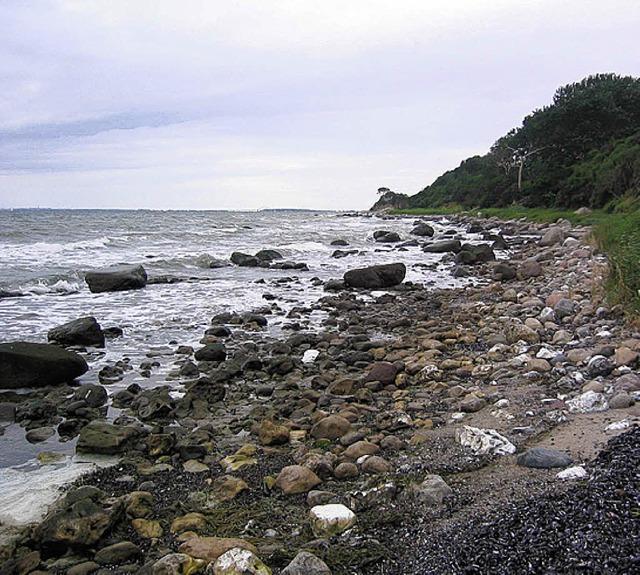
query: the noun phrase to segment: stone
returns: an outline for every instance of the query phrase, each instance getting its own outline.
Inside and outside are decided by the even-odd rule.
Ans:
[[[521,263],[518,269],[518,274],[521,279],[526,279],[538,277],[542,275],[542,267],[536,260],[532,259],[528,259]]]
[[[638,361],[639,356],[638,352],[634,351],[627,347],[623,346],[615,350],[615,364],[617,367],[626,366],[630,366],[635,365]]]
[[[308,492],[321,483],[320,478],[312,471],[306,467],[298,465],[293,465],[283,468],[276,478],[275,486],[286,495],[290,495]]]
[[[48,427],[40,427],[28,431],[25,436],[29,443],[38,443],[43,442],[56,434],[55,429]]]
[[[439,475],[427,475],[420,484],[410,483],[398,496],[399,500],[411,503],[415,502],[424,505],[433,506],[437,506],[442,504],[445,497],[453,496],[453,491]]]
[[[357,441],[346,449],[343,455],[347,458],[354,461],[365,455],[373,455],[377,454],[380,450],[379,446],[371,442],[367,441]]]
[[[411,235],[415,235],[421,237],[432,237],[435,233],[433,227],[426,223],[421,222],[416,224],[410,232]]]
[[[461,411],[467,413],[474,413],[479,411],[483,409],[487,404],[485,399],[472,394],[470,394],[461,401],[459,406]]]
[[[567,454],[557,450],[540,447],[535,447],[521,454],[517,459],[517,464],[524,467],[541,468],[545,469],[558,467],[563,468],[568,467],[574,460]]]
[[[390,463],[383,458],[376,455],[367,456],[362,463],[361,467],[363,472],[371,474],[385,473],[390,472],[392,468]]]
[[[102,565],[118,564],[132,562],[139,558],[141,555],[141,549],[136,545],[129,541],[122,541],[108,546],[101,549],[95,554],[94,559],[96,562]]]
[[[66,323],[56,327],[48,331],[47,337],[49,341],[62,346],[82,346],[105,347],[105,336],[100,326],[95,317],[84,317]]]
[[[140,433],[137,427],[129,426],[121,426],[115,425],[102,421],[94,420],[86,426],[82,428],[76,447],[77,453],[89,453],[109,455],[124,453],[139,436]]]
[[[406,273],[406,266],[402,263],[391,263],[364,268],[360,268],[347,271],[344,275],[344,283],[349,287],[375,289],[390,287],[400,284],[404,280]]]
[[[462,243],[458,240],[443,240],[429,244],[423,248],[423,251],[427,253],[445,253],[449,252],[454,253],[458,253],[462,248]]]
[[[567,317],[570,317],[574,315],[576,310],[576,304],[571,300],[565,298],[561,298],[553,307],[554,314],[557,320],[561,320]]]
[[[332,537],[341,533],[352,527],[357,522],[356,514],[343,504],[328,504],[313,507],[309,513],[309,518],[312,531],[316,537]]]
[[[565,469],[555,475],[557,478],[565,480],[571,480],[582,479],[587,476],[587,472],[585,468],[581,466],[576,466]]]
[[[324,561],[309,552],[301,551],[296,556],[281,572],[282,575],[331,575],[331,571]]]
[[[609,401],[609,407],[612,409],[625,409],[631,407],[635,402],[633,397],[625,392],[621,392],[613,396]]]
[[[215,561],[221,556],[228,551],[235,548],[242,548],[253,552],[257,552],[256,548],[250,543],[242,539],[236,538],[206,537],[194,537],[186,541],[179,546],[179,551],[197,559],[201,559],[207,562],[211,562]]]
[[[566,402],[570,413],[591,413],[605,411],[609,408],[607,400],[604,394],[593,391],[587,391],[579,396]]]
[[[365,382],[378,381],[384,385],[394,384],[398,370],[397,366],[391,363],[385,362],[380,362],[373,365],[365,377]]]
[[[374,232],[373,236],[376,242],[387,243],[396,243],[401,241],[401,238],[397,232],[381,230]]]
[[[41,387],[57,385],[65,382],[69,382],[82,375],[88,370],[87,362],[78,354],[53,345],[24,342],[0,343],[0,389],[17,389],[27,387]]]
[[[290,431],[288,426],[275,424],[271,419],[266,419],[261,422],[258,434],[260,441],[263,445],[281,445],[289,442]]]
[[[538,332],[523,324],[512,324],[507,330],[507,342],[511,345],[520,341],[524,341],[525,343],[532,344],[539,343],[540,339]]]
[[[206,361],[221,362],[226,360],[227,354],[226,348],[224,344],[218,342],[212,343],[206,345],[195,352],[194,356],[197,361]]]
[[[213,565],[212,571],[213,575],[271,575],[272,571],[251,551],[243,548],[235,548],[228,551],[218,558]]]
[[[108,400],[108,395],[106,390],[103,386],[95,384],[83,384],[74,392],[73,399],[77,401],[84,401],[90,409],[105,406]]]
[[[334,474],[335,478],[339,480],[346,479],[354,478],[359,476],[359,470],[358,466],[354,463],[348,462],[342,462],[335,467]]]
[[[563,243],[565,238],[565,233],[563,229],[557,226],[553,226],[548,229],[539,242],[539,246],[548,247]]]
[[[153,565],[152,572],[153,575],[194,575],[201,572],[206,564],[203,560],[191,557],[183,553],[171,553],[164,556]]]
[[[144,268],[140,265],[120,265],[109,267],[96,269],[86,272],[85,276],[85,280],[91,292],[95,293],[131,290],[144,288],[147,284],[147,274]]]
[[[496,281],[505,282],[516,278],[517,274],[517,271],[515,267],[506,263],[502,262],[498,262],[492,266],[491,270],[492,274],[492,278]]]
[[[132,525],[135,530],[137,535],[145,539],[154,539],[162,537],[164,533],[163,529],[159,521],[141,518],[132,519]]]
[[[200,513],[192,512],[174,519],[171,524],[170,531],[175,534],[183,533],[188,531],[197,532],[206,529],[207,524],[206,521],[206,517]]]
[[[250,489],[248,484],[241,479],[236,477],[226,475],[217,478],[213,483],[210,491],[209,496],[215,503],[218,503],[232,500],[241,493]]]
[[[497,455],[504,455],[516,453],[516,447],[506,438],[493,429],[482,429],[469,426],[464,426],[462,431],[458,434],[458,440],[461,445],[470,449],[477,455],[486,455],[490,454]]]
[[[337,415],[330,415],[317,422],[312,428],[310,434],[315,439],[325,439],[334,440],[341,437],[352,430],[352,425],[348,420],[341,416]]]

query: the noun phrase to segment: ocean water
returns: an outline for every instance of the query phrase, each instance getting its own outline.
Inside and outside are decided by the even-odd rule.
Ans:
[[[116,326],[123,329],[124,336],[108,341],[105,349],[92,351],[87,357],[91,369],[79,381],[96,383],[98,370],[125,357],[136,368],[149,352],[170,357],[178,344],[197,346],[213,315],[225,311],[247,311],[271,306],[268,331],[277,336],[292,321],[286,315],[293,307],[310,305],[325,295],[321,283],[332,278],[341,278],[347,269],[402,260],[407,266],[407,280],[435,287],[457,286],[469,280],[454,280],[449,271],[453,264],[443,261],[441,254],[426,254],[417,246],[404,247],[374,242],[373,232],[382,229],[398,232],[404,240],[417,239],[409,234],[416,218],[384,219],[365,215],[296,211],[227,212],[216,211],[0,210],[0,342],[21,341],[46,342],[48,329],[82,316],[94,316],[103,328]],[[73,443],[61,444],[56,436],[34,447],[21,440],[23,429],[0,422],[6,429],[0,440],[0,493],[16,498],[21,476],[29,474],[31,488],[35,479],[56,489],[58,483],[47,476],[51,472],[67,481],[72,468],[86,470],[73,459]],[[92,294],[83,279],[87,270],[121,263],[142,264],[151,280],[167,275],[182,281],[149,285],[142,290]],[[287,261],[307,263],[308,271],[243,268],[230,264],[229,257],[235,251],[253,254],[262,249],[277,249]],[[119,385],[109,386],[110,393],[134,382],[144,386],[166,383],[164,377],[172,368],[172,361],[163,362],[152,378],[143,378],[134,368]],[[481,241],[442,217],[429,222],[436,230],[435,240],[456,234],[468,241]],[[40,451],[60,451],[69,457],[68,463],[41,469],[35,458]],[[319,312],[301,320],[303,330],[320,327],[323,317]],[[330,256],[336,249],[357,250],[358,254],[338,259]],[[348,247],[330,245],[336,239],[346,240]],[[20,519],[20,509],[11,517]]]

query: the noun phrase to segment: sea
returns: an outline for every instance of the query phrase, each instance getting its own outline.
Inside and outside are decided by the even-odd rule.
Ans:
[[[325,295],[323,284],[330,279],[340,279],[348,269],[401,261],[407,265],[407,280],[432,288],[461,286],[473,280],[452,278],[450,259],[423,252],[410,233],[416,220],[412,217],[384,218],[370,214],[288,210],[236,211],[67,210],[45,209],[0,210],[0,342],[24,341],[46,343],[49,329],[80,317],[94,316],[103,328],[120,327],[124,335],[107,341],[105,349],[88,350],[86,357],[90,367],[79,383],[97,383],[96,374],[102,367],[125,359],[135,368],[147,357],[171,357],[178,344],[197,347],[214,315],[228,311],[245,312],[269,308],[267,332],[276,337],[291,329],[319,329],[324,318],[320,312],[313,312],[300,323],[289,318],[292,309],[309,306]],[[0,437],[0,522],[21,524],[38,520],[65,484],[80,474],[114,462],[109,459],[78,457],[74,452],[75,441],[61,442],[57,435],[40,444],[28,444],[18,423],[0,422],[4,432]],[[142,290],[91,294],[83,278],[87,271],[117,264],[142,264],[151,282]],[[235,266],[229,260],[233,252],[252,254],[264,249],[276,249],[286,261],[306,265],[306,269],[273,269]],[[108,387],[111,394],[134,382],[146,387],[167,383],[166,375],[173,367],[171,361],[162,362],[151,378],[144,378],[133,368],[123,381]],[[476,243],[480,238],[444,216],[428,220],[435,230],[434,240],[455,237]],[[404,241],[399,244],[376,243],[373,233],[378,230],[396,231]],[[42,452],[59,454],[54,463],[41,463]],[[336,250],[355,252],[345,257],[333,257]],[[337,240],[344,240],[345,246],[331,245]]]

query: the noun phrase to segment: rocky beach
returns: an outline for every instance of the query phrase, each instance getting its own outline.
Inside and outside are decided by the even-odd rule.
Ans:
[[[84,360],[119,336],[79,311],[72,325],[53,326],[48,338],[57,345],[0,343],[0,421],[21,424],[31,445],[55,435],[75,443],[77,453],[118,458],[115,464],[83,476],[66,488],[41,521],[24,526],[0,525],[0,575],[120,573],[157,574],[301,574],[632,573],[640,570],[639,534],[640,504],[639,460],[640,334],[617,307],[606,304],[601,284],[607,261],[590,243],[589,230],[563,221],[551,225],[458,216],[454,224],[481,239],[470,243],[453,233],[435,238],[431,220],[407,221],[406,234],[387,230],[383,219],[375,235],[376,245],[393,254],[394,262],[361,267],[348,246],[336,245],[333,257],[354,263],[343,277],[314,282],[324,291],[317,301],[287,310],[287,326],[276,335],[268,331],[280,297],[264,282],[254,284],[265,304],[254,309],[215,313],[197,345],[175,340],[170,353],[140,350],[147,357],[135,365],[125,356],[94,372]],[[410,250],[440,255],[456,278],[473,278],[474,284],[441,290],[407,279],[403,256]],[[283,268],[277,254],[259,253],[232,256],[233,265]],[[166,385],[113,387],[134,372],[146,377],[167,370]],[[136,266],[117,270],[130,276],[123,288],[107,283],[109,290],[145,289],[147,279]],[[305,264],[290,261],[282,283],[294,283]],[[42,465],[57,465],[59,453],[41,453]],[[29,395],[10,390],[38,385]],[[321,326],[310,328],[309,317],[321,317]]]

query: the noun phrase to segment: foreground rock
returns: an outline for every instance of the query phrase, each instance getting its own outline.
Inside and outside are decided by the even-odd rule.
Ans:
[[[147,274],[144,268],[140,265],[123,265],[96,269],[86,272],[85,276],[85,280],[91,292],[96,293],[130,290],[144,288],[147,284]]]
[[[49,341],[64,346],[73,346],[75,345],[84,346],[105,347],[105,335],[95,317],[84,317],[66,323],[49,330],[47,336]]]
[[[0,343],[0,389],[17,389],[25,387],[43,387],[71,381],[85,373],[88,368],[86,361],[78,354],[53,345],[24,342]]]
[[[390,287],[400,284],[404,280],[406,273],[406,266],[402,263],[388,264],[355,269],[347,271],[344,275],[344,281],[347,286],[358,288],[376,289]]]

